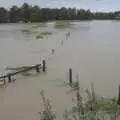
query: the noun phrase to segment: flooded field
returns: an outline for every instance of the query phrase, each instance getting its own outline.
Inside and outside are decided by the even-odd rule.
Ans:
[[[8,84],[6,88],[0,88],[0,120],[39,120],[39,116],[38,113],[41,109],[40,102],[40,90],[44,89],[46,94],[50,99],[54,109],[57,114],[58,120],[62,120],[62,115],[65,109],[71,106],[71,102],[73,97],[73,93],[69,93],[70,88],[64,85],[64,81],[66,81],[67,77],[67,72],[70,67],[73,69],[73,78],[75,79],[76,74],[80,72],[80,86],[84,89],[90,87],[91,80],[95,86],[95,91],[99,94],[105,96],[116,96],[117,92],[117,88],[120,82],[120,63],[120,33],[119,35],[120,27],[120,22],[112,21],[89,21],[87,22],[75,22],[71,27],[62,29],[58,29],[54,28],[54,23],[48,23],[44,26],[35,27],[40,24],[1,24],[0,27],[0,73],[4,72],[4,66],[14,67],[26,65],[32,65],[41,63],[41,60],[45,59],[47,62],[48,72],[45,74],[41,73],[40,75],[29,77],[22,77],[17,79],[15,83]],[[66,38],[66,33],[70,33],[70,37]],[[53,55],[50,53],[53,48],[55,51]],[[43,35],[41,38],[41,34]]]

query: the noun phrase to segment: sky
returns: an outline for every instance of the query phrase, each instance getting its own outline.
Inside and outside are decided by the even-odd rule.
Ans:
[[[71,8],[75,7],[78,8],[90,9],[92,11],[113,11],[120,10],[120,0],[0,0],[0,6],[4,7],[9,8],[13,5],[17,5],[19,6],[23,4],[25,2],[26,2],[32,5],[37,5],[41,7],[59,8],[64,6],[65,7],[73,7]]]

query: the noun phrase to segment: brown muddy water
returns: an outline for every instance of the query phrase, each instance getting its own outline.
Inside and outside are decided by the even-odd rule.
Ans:
[[[4,72],[4,67],[6,66],[15,67],[23,65],[30,65],[40,63],[43,58],[47,60],[48,73],[30,77],[20,77],[13,85],[12,83],[7,85],[7,88],[0,88],[0,120],[39,120],[38,112],[42,109],[40,105],[40,90],[44,89],[47,97],[49,98],[57,115],[57,120],[62,120],[62,115],[65,109],[70,107],[72,102],[71,102],[74,94],[70,92],[70,88],[64,85],[64,81],[66,80],[66,75],[70,66],[73,70],[73,74],[74,80],[77,73],[80,72],[80,86],[85,89],[85,88],[89,88],[91,80],[93,82],[95,87],[95,91],[99,94],[105,96],[115,96],[117,93],[117,87],[120,82],[120,26],[120,22],[114,21],[90,21],[88,22],[74,22],[74,25],[69,28],[64,29],[60,30],[53,27],[53,23],[48,23],[46,27],[31,27],[35,24],[1,24],[0,27],[0,73]],[[41,40],[36,39],[36,35],[37,35],[42,31],[48,31],[52,32],[52,35],[46,36]],[[66,41],[66,32],[71,32],[70,38]],[[51,56],[51,49],[55,49],[55,54]],[[61,44],[62,39],[63,43]]]

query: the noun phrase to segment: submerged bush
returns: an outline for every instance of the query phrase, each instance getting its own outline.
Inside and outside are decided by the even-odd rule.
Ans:
[[[23,29],[20,31],[28,33],[31,31],[27,29]]]
[[[71,25],[69,21],[56,21],[54,27],[57,28],[61,28],[59,29],[66,28],[67,28]]]
[[[80,88],[79,86],[79,82],[76,82],[76,84],[73,84],[72,87],[74,90],[76,94],[75,98],[74,105],[71,109],[66,110],[64,116],[65,120],[120,120],[120,105],[116,102],[118,101],[113,99],[107,98],[107,99],[102,97],[102,99],[98,100],[95,94],[94,87],[93,83],[92,85],[91,83],[91,93],[88,89],[84,92],[86,92],[88,97],[87,101],[86,102],[84,98],[81,94]]]
[[[42,99],[43,107],[43,108],[42,112],[39,112],[40,116],[40,120],[55,120],[56,119],[56,115],[55,114],[52,110],[52,107],[49,101],[49,99],[46,99],[45,94],[44,96],[44,91],[43,89],[40,93]]]
[[[43,36],[42,35],[38,35],[37,34],[36,39],[43,39]]]
[[[109,98],[110,99],[103,97],[99,99],[96,97],[93,82],[91,85],[91,91],[88,90],[84,91],[88,98],[86,101],[84,98],[85,96],[80,93],[82,93],[79,84],[78,80],[76,83],[72,84],[72,88],[75,92],[75,97],[73,101],[73,107],[65,110],[64,117],[65,120],[120,120],[120,106],[118,101],[119,99],[117,100]],[[42,113],[42,119],[40,120],[53,120],[57,117],[55,115],[51,110],[51,106],[48,99],[46,99],[44,95],[44,91],[42,91],[41,94],[43,101],[44,105],[44,109]]]
[[[46,24],[45,23],[41,23],[37,25],[32,25],[32,28],[37,28],[42,27],[46,27]]]
[[[52,32],[46,32],[48,31],[44,32],[41,32],[41,35],[45,35],[43,36],[48,35],[52,35]]]

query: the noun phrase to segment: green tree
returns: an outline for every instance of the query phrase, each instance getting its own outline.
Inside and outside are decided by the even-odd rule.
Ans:
[[[0,10],[0,23],[5,22],[9,21],[8,20],[8,12],[5,8],[1,7]]]
[[[10,8],[9,13],[9,18],[11,22],[18,22],[20,19],[20,9],[16,6],[12,6],[12,8]]]
[[[0,22],[17,22],[23,20],[21,21],[29,22],[27,21],[36,22],[40,22],[52,20],[81,20],[102,19],[109,19],[111,20],[116,19],[120,19],[120,11],[110,12],[92,12],[88,9],[89,10],[81,9],[71,8],[67,8],[63,7],[58,9],[59,8],[41,8],[38,6],[37,5],[33,6],[29,5],[28,3],[24,3],[21,7],[13,6],[8,10],[7,10],[3,7],[0,8]]]
[[[25,3],[21,6],[20,10],[21,14],[21,18],[26,22],[28,22],[30,19],[31,11],[31,7],[32,8],[29,4]]]
[[[36,5],[32,7],[30,11],[30,21],[33,22],[39,22],[40,20],[40,8]]]

